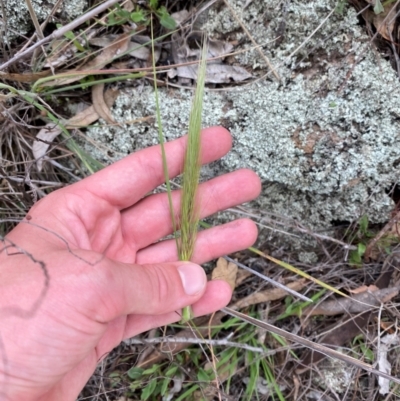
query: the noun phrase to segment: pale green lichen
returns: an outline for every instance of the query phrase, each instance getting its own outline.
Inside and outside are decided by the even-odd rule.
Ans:
[[[329,358],[325,358],[318,366],[318,371],[319,375],[314,375],[312,381],[317,385],[326,390],[330,390],[336,393],[341,394],[351,389],[355,385],[354,377],[356,373],[356,370],[351,368],[348,364],[344,362],[337,359]]]
[[[26,34],[33,26],[31,19],[25,0],[8,0],[4,2],[5,15],[2,15],[2,9],[0,6],[0,28],[4,41],[9,42],[13,39]],[[61,14],[66,20],[66,22],[82,14],[85,7],[87,7],[87,1],[83,0],[65,0],[60,5],[55,15],[59,17]],[[39,22],[43,22],[48,17],[52,11],[54,6],[57,2],[57,0],[30,0]],[[4,21],[6,21],[7,31],[4,31],[5,26]]]
[[[306,264],[311,265],[315,264],[314,265],[318,262],[318,255],[314,252],[299,252],[298,255],[298,260],[303,263]]]
[[[204,126],[222,124],[229,128],[234,138],[234,149],[221,161],[208,170],[209,176],[243,167],[254,169],[263,180],[264,190],[256,205],[262,210],[293,218],[313,227],[329,227],[334,220],[352,221],[367,212],[371,222],[382,222],[388,219],[393,203],[386,190],[399,180],[400,154],[400,83],[389,63],[372,50],[369,38],[363,33],[352,8],[347,8],[343,16],[333,14],[330,18],[296,56],[288,60],[288,56],[315,30],[336,4],[334,0],[315,0],[307,2],[289,2],[285,16],[287,24],[283,42],[275,48],[271,45],[264,50],[282,78],[280,83],[265,79],[247,86],[224,92],[207,91],[204,101]],[[152,88],[144,86],[141,90],[127,87],[117,101],[113,111],[115,117],[123,127],[93,128],[87,132],[90,137],[123,154],[157,143],[154,121],[127,125],[123,123],[155,114]],[[164,132],[168,139],[176,138],[186,132],[192,92],[160,88]],[[241,2],[235,0],[231,2],[257,41],[270,40],[276,36],[272,28],[284,15],[276,1],[252,2],[242,14],[239,8]],[[237,33],[238,25],[225,9],[210,13],[207,30],[219,34],[228,32],[231,40],[244,35]],[[258,53],[254,52],[250,55],[237,55],[237,60],[244,66],[265,65]]]

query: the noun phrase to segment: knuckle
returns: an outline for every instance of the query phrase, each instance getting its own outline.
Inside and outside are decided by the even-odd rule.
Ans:
[[[150,274],[150,286],[152,294],[150,298],[151,308],[153,312],[158,313],[162,313],[168,310],[172,300],[173,296],[173,292],[172,290],[173,284],[171,279],[172,269],[167,268],[166,266],[158,265],[153,265],[151,269],[147,270]]]

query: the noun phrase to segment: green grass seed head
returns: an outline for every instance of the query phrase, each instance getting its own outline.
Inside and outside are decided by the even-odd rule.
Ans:
[[[197,236],[199,216],[197,193],[201,167],[200,156],[201,125],[202,117],[204,88],[205,82],[207,49],[206,40],[204,40],[202,50],[200,64],[198,70],[198,76],[197,85],[192,105],[189,121],[187,146],[184,163],[183,178],[182,195],[180,216],[181,232],[178,248],[178,252],[180,260],[190,260],[192,256]]]

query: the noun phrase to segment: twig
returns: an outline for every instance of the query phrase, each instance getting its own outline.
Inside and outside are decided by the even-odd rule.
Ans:
[[[57,0],[57,2],[53,7],[53,8],[50,13],[42,24],[40,26],[42,31],[45,28],[52,17],[53,17],[63,0]],[[33,34],[22,48],[21,51],[22,51],[26,48],[31,44],[33,40],[35,40],[37,35],[35,31]]]
[[[239,318],[245,322],[250,323],[258,327],[266,330],[285,338],[285,339],[302,345],[308,348],[319,352],[328,356],[345,362],[369,372],[400,384],[400,378],[395,377],[375,369],[369,364],[325,346],[301,337],[293,333],[290,333],[273,325],[251,317],[230,308],[224,308],[220,310],[229,315]]]
[[[257,276],[277,287],[307,302],[314,302],[309,298],[299,293],[280,283],[272,279],[245,265],[241,263],[236,261],[228,256],[224,256],[224,258],[228,261],[233,263],[245,270],[248,271]]]
[[[263,52],[258,46],[254,39],[246,27],[237,15],[235,11],[232,6],[231,6],[227,0],[224,0],[225,5],[228,7],[232,14],[235,19],[243,29],[250,40],[257,49],[257,50],[275,76],[278,81],[282,81],[278,73],[275,68],[264,53]]]
[[[218,389],[220,389],[221,385],[218,374],[217,363],[217,359],[214,352],[213,344],[209,344],[210,356],[212,364],[214,376],[215,386]],[[216,312],[214,312],[211,316],[209,321],[208,328],[208,338],[211,339],[212,337],[212,325],[213,317],[215,316]],[[221,391],[218,391],[218,396],[220,401],[222,401],[221,395]],[[226,340],[233,335],[232,331],[226,338]]]
[[[43,39],[44,37],[41,26],[38,20],[34,9],[30,0],[25,0],[30,16],[36,31],[36,35],[37,35],[39,39]]]
[[[30,183],[35,183],[43,185],[56,186],[63,186],[64,184],[60,182],[47,181],[43,180],[36,180],[32,179],[31,181],[30,179]],[[12,181],[16,182],[21,183],[25,182],[25,178],[16,177],[0,174],[0,179],[3,179],[8,181]]]
[[[119,1],[120,0],[109,0],[88,12],[84,15],[80,16],[70,23],[60,28],[55,31],[50,35],[40,40],[27,49],[17,54],[8,61],[0,65],[0,71],[15,63],[17,61],[33,52],[37,48],[53,40],[63,37],[65,33],[74,29],[88,20],[92,18],[105,10]]]
[[[6,33],[8,30],[8,26],[7,15],[5,9],[5,5],[3,0],[0,0],[0,6],[1,12],[3,16],[2,24],[2,28],[0,30],[0,44],[3,56],[5,60],[7,60],[9,55],[6,48],[7,48],[6,43],[8,43],[8,39],[6,35]]]
[[[236,348],[242,349],[253,352],[262,354],[265,356],[269,356],[293,348],[293,347],[288,346],[268,351],[264,348],[251,346],[247,344],[229,341],[228,338],[220,339],[205,339],[189,337],[158,337],[154,338],[147,339],[139,338],[132,338],[125,341],[128,345],[157,344],[199,344],[213,346],[220,346]]]
[[[307,228],[301,225],[297,222],[292,223],[287,223],[296,230],[302,233],[308,234],[313,237],[339,244],[346,250],[355,250],[358,248],[354,245],[352,245],[332,237],[314,232]],[[240,207],[226,209],[227,211],[259,219],[261,223],[255,223],[272,231],[299,238],[299,236],[295,234],[281,230],[277,229],[274,227],[270,227],[262,223],[263,220],[266,220],[266,218],[247,211]],[[273,221],[274,224],[278,224],[283,225],[280,221]]]
[[[287,61],[291,61],[290,60],[305,44],[309,42],[309,41],[321,28],[325,23],[331,16],[334,13],[335,9],[334,7],[331,11],[317,27],[298,47],[288,56],[286,58]]]

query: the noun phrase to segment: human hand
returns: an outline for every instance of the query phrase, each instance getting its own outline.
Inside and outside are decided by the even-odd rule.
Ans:
[[[178,321],[180,308],[191,304],[195,315],[207,314],[224,307],[229,301],[231,294],[230,286],[223,281],[206,282],[204,270],[194,263],[178,262],[174,240],[158,241],[173,231],[166,194],[146,195],[164,181],[160,150],[160,146],[155,146],[138,152],[77,183],[54,192],[35,204],[26,219],[7,235],[0,257],[0,355],[0,397],[1,401],[74,400],[94,371],[99,360],[123,340],[155,327]],[[257,197],[260,190],[260,181],[254,173],[248,170],[240,170],[211,180],[199,186],[200,218]],[[206,230],[199,233],[192,262],[201,263],[250,246],[256,239],[257,229],[251,220],[243,219]],[[202,134],[202,163],[208,163],[223,156],[231,148],[231,136],[225,129],[215,127],[204,130]],[[186,138],[165,144],[170,176],[177,176],[182,170]],[[179,190],[173,193],[174,206],[179,210]]]

